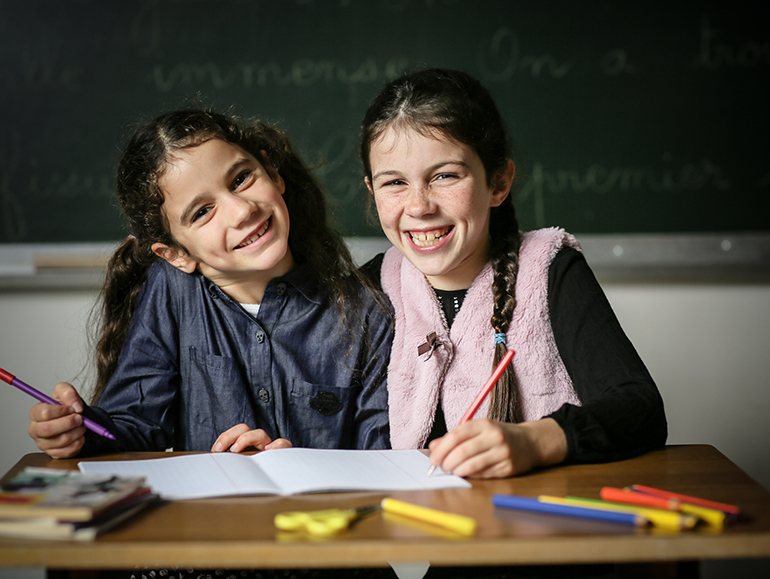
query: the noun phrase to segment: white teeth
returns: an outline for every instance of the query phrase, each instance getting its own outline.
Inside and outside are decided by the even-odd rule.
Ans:
[[[434,244],[445,236],[449,230],[438,230],[430,232],[409,232],[414,243],[419,246],[429,246]]]
[[[248,245],[252,243],[262,236],[265,233],[269,226],[270,220],[268,219],[256,234],[256,235],[247,239],[236,247],[237,250]]]

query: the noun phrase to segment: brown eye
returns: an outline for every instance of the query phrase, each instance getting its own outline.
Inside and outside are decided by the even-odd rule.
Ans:
[[[191,220],[193,223],[203,217],[209,212],[211,208],[207,206],[200,209],[195,213]]]
[[[242,186],[248,179],[251,174],[252,174],[252,170],[244,170],[236,176],[233,182],[232,189],[236,190]]]

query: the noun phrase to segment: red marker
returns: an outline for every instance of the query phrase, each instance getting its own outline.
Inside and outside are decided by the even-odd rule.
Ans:
[[[495,369],[488,381],[481,390],[469,408],[460,420],[458,426],[470,420],[474,415],[482,403],[489,394],[504,372],[509,364],[510,364],[515,353],[514,350],[508,350]],[[427,472],[429,477],[437,467],[433,464]]]
[[[681,494],[635,484],[628,488],[634,491],[648,495],[665,499],[672,500],[721,511],[727,514],[735,517],[740,514],[740,509],[736,506],[709,500]]]
[[[18,379],[13,375],[6,371],[0,368],[0,379],[14,386],[42,402],[55,405],[61,405],[59,402],[32,387]],[[83,416],[83,423],[86,428],[100,435],[109,439],[115,440],[115,436],[104,427]]]

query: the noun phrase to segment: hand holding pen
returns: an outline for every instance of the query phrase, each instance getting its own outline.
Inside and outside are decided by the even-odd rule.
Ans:
[[[477,396],[459,422],[457,427],[450,432],[430,444],[432,461],[433,465],[429,471],[428,476],[432,474],[436,465],[442,464],[447,454],[454,451],[454,447],[464,442],[462,435],[455,434],[456,430],[471,420],[511,362],[515,354],[513,350],[508,350],[495,369],[489,379],[479,392]],[[481,431],[495,426],[489,421],[484,421],[465,428],[462,431],[467,431],[469,436],[477,436]],[[475,446],[477,450],[489,450],[484,446],[479,446],[477,439]],[[472,450],[465,450],[471,454],[470,459],[479,453]]]
[[[35,389],[4,370],[0,369],[0,378],[43,403],[34,406],[30,411],[30,424],[29,433],[39,448],[55,458],[67,458],[78,453],[84,442],[84,427],[89,429],[106,438],[114,439],[114,435],[102,426],[80,414],[86,406],[73,386],[66,383],[58,383],[54,391],[54,399]]]

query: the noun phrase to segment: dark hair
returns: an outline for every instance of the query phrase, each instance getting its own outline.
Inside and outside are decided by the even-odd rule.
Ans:
[[[296,263],[310,263],[332,300],[349,324],[355,308],[349,306],[360,302],[361,277],[341,236],[331,229],[327,223],[325,198],[316,180],[294,151],[284,133],[259,121],[245,122],[240,119],[206,110],[191,109],[168,112],[139,128],[130,139],[120,160],[117,177],[117,196],[132,233],[119,247],[110,260],[102,292],[101,317],[97,347],[97,381],[93,399],[97,401],[117,365],[119,355],[128,330],[136,298],[144,282],[148,268],[158,259],[151,248],[155,242],[162,243],[173,249],[183,249],[173,238],[162,209],[164,198],[159,182],[174,152],[217,138],[239,146],[263,163],[263,150],[269,162],[285,181],[284,199],[291,219],[289,246]]]
[[[471,147],[478,155],[484,167],[488,185],[493,186],[506,168],[512,153],[511,142],[502,118],[489,92],[473,77],[460,71],[436,69],[428,69],[415,72],[409,72],[390,82],[371,103],[364,117],[360,138],[360,154],[366,176],[371,180],[370,150],[372,144],[388,129],[412,129],[429,136],[443,135]],[[494,310],[490,323],[494,333],[507,333],[515,307],[515,284],[518,271],[518,256],[521,239],[511,194],[501,205],[490,210],[490,258],[494,273],[493,287]],[[489,418],[515,423],[521,419],[517,382],[512,364],[497,384],[492,393]],[[496,344],[494,362],[495,367],[505,354],[506,344]]]

